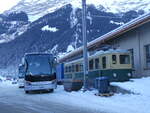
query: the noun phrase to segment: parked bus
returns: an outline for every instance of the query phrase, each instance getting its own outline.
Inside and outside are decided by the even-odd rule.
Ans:
[[[26,54],[24,58],[24,61],[23,61],[25,65],[25,76],[24,89],[26,93],[29,93],[31,91],[42,90],[46,90],[50,92],[53,92],[56,87],[57,83],[56,85],[56,68],[55,70],[56,61],[52,54],[42,54],[38,53],[34,54],[35,53],[29,53],[31,54]]]
[[[24,69],[24,65],[20,64],[18,68],[18,84],[19,88],[24,88],[24,76],[25,74]]]

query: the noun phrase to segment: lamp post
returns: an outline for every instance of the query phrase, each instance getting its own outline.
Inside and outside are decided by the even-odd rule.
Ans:
[[[82,0],[82,29],[83,43],[83,63],[84,77],[84,83],[83,81],[84,91],[88,90],[87,89],[87,82],[88,68],[88,64],[87,49],[87,45],[86,30],[86,0]]]

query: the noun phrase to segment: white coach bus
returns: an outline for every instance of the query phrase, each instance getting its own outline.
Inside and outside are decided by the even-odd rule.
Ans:
[[[25,67],[25,76],[24,89],[26,93],[29,93],[31,91],[42,90],[46,90],[50,92],[53,92],[57,85],[56,82],[56,68],[55,70],[56,61],[54,57],[52,56],[54,55],[48,54],[43,54],[35,53],[37,54],[31,53],[30,54],[26,54],[24,58],[24,62],[23,60]]]

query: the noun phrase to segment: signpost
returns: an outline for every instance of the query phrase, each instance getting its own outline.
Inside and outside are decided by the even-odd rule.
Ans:
[[[84,87],[84,91],[88,90],[87,89],[87,82],[88,68],[88,63],[87,48],[87,43],[86,32],[87,34],[86,29],[86,0],[82,0],[82,28],[83,42],[83,60],[84,58],[83,62],[84,74],[84,82],[83,83]]]

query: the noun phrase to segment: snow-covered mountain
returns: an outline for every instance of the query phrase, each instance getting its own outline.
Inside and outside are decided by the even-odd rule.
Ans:
[[[25,53],[30,52],[46,52],[56,54],[72,51],[74,49],[82,45],[81,12],[81,0],[19,0],[21,1],[10,10],[5,12],[5,13],[0,15],[0,53],[1,51],[0,58],[0,67],[6,67],[10,65],[17,65],[21,62],[21,58],[23,57]],[[150,0],[143,0],[143,2],[138,0],[134,3],[129,0],[128,1],[124,0],[113,0],[109,2],[102,0],[87,0],[88,5],[87,6],[87,35],[88,41],[94,40],[96,38],[110,31],[148,11],[149,5]],[[121,7],[119,6],[124,5]]]
[[[13,40],[17,37],[23,34],[27,29],[29,24],[28,20],[28,16],[23,12],[18,12],[20,13],[10,13],[10,14],[6,16],[7,15],[0,15],[0,43],[5,43]]]
[[[71,5],[75,8],[81,8],[81,4],[82,0],[17,0],[20,1],[18,4],[13,7],[8,11],[4,12],[7,13],[8,13],[16,11],[23,11],[27,13],[30,21],[34,21],[47,14],[55,11],[61,7],[67,4],[73,4]],[[107,12],[118,13],[126,12],[132,10],[136,11],[143,10],[146,12],[150,11],[150,0],[116,0],[87,0],[87,4],[93,4],[98,9],[103,10]]]
[[[18,4],[11,8],[10,10],[5,12],[6,13],[14,12],[17,11],[17,12],[19,11],[23,11],[27,13],[29,17],[30,22],[31,21],[34,21],[45,15],[49,13],[51,13],[57,10],[63,6],[64,6],[70,2],[72,0],[21,0]]]

